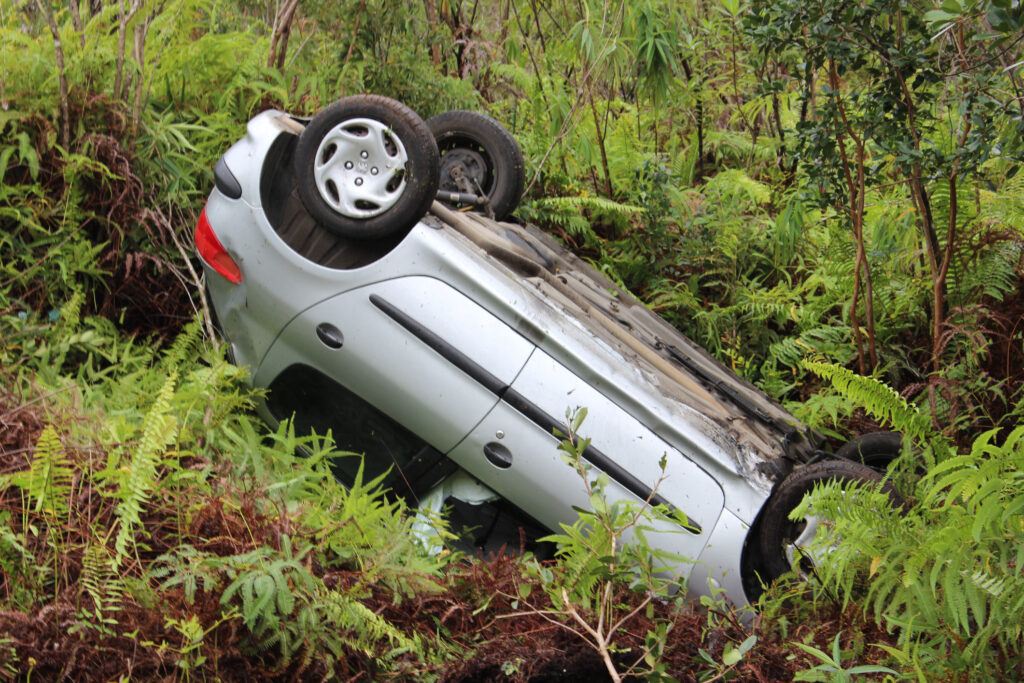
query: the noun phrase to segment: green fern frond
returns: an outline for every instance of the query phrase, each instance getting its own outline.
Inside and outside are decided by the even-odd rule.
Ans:
[[[705,135],[705,143],[710,149],[714,149],[718,154],[745,161],[751,158],[761,161],[772,161],[776,156],[775,148],[770,144],[764,144],[765,136],[757,144],[753,144],[748,134],[726,129],[708,130]]]
[[[60,315],[66,328],[72,330],[76,329],[80,323],[81,308],[85,300],[85,295],[80,289],[76,289],[60,309]]]
[[[115,511],[120,523],[115,543],[119,561],[127,553],[129,541],[133,538],[134,527],[141,523],[142,506],[157,483],[157,466],[167,447],[175,438],[178,422],[170,410],[178,375],[174,370],[167,378],[159,391],[153,404],[145,416],[141,438],[134,450],[127,478],[116,494],[120,502]]]
[[[585,236],[588,240],[596,238],[589,220],[581,213],[585,211],[624,220],[643,213],[642,207],[618,203],[601,197],[583,196],[567,196],[541,199],[531,203],[524,203],[518,212],[525,218],[532,221],[553,223],[561,227],[574,236]]]
[[[724,195],[744,194],[754,203],[761,204],[771,200],[771,191],[768,186],[750,177],[745,171],[738,169],[728,169],[716,175],[708,181],[705,192],[718,192]]]
[[[593,196],[564,196],[562,197],[554,197],[538,200],[534,205],[542,209],[547,209],[560,212],[587,210],[595,211],[618,216],[627,217],[644,213],[642,208],[634,205],[622,204],[606,198]]]
[[[956,276],[959,290],[969,289],[982,292],[984,296],[1000,301],[1008,294],[1016,290],[1020,280],[1017,270],[1022,260],[1022,247],[1020,243],[1005,241],[984,250],[979,255],[977,249],[971,249],[967,263]]]
[[[897,511],[877,499],[849,500],[841,489],[823,487],[807,500],[814,510],[835,521],[815,542],[831,549],[818,569],[824,585],[837,586],[848,600],[867,568],[867,601],[878,619],[899,630],[902,644],[930,641],[957,660],[957,668],[992,673],[992,662],[1019,651],[1024,642],[1024,629],[1020,628],[1019,610],[1024,606],[1024,577],[1019,570],[1024,556],[1024,524],[1019,513],[1024,509],[1024,427],[1018,427],[1000,444],[994,429],[977,438],[969,452],[942,457],[915,486],[916,505]]]
[[[931,431],[930,423],[915,406],[908,404],[906,400],[890,387],[875,379],[859,375],[848,369],[839,365],[809,361],[804,361],[803,365],[806,369],[831,382],[837,391],[858,403],[872,416],[890,425],[894,430],[899,431],[916,440],[923,441]]]
[[[325,590],[318,594],[321,608],[321,618],[325,624],[336,629],[342,634],[350,647],[382,660],[390,660],[404,653],[412,653],[424,659],[429,659],[429,651],[422,639],[417,634],[407,635],[399,630],[396,626],[368,608],[355,598],[335,591]],[[380,648],[385,642],[387,645],[386,649]]]
[[[149,568],[147,575],[151,580],[160,581],[160,589],[165,591],[181,586],[188,604],[193,604],[201,582],[203,591],[211,591],[219,585],[221,564],[220,559],[208,553],[199,551],[189,544],[183,544],[162,555]]]
[[[170,368],[178,368],[187,360],[193,359],[198,353],[198,349],[202,336],[202,326],[196,318],[186,324],[173,343],[164,355],[164,366]]]
[[[337,659],[345,657],[346,648],[383,661],[407,652],[426,658],[429,650],[418,636],[407,636],[385,619],[360,603],[357,597],[328,589],[305,565],[303,559],[310,547],[293,554],[290,538],[282,536],[282,549],[278,555],[263,547],[245,555],[219,559],[236,576],[220,597],[223,606],[240,603],[243,622],[252,635],[252,646],[259,651],[274,648],[280,652],[282,668],[293,665],[302,668],[308,664],[313,653],[329,652]]]
[[[9,476],[9,482],[25,491],[30,500],[31,509],[50,517],[62,517],[68,515],[72,479],[74,470],[57,433],[51,425],[44,428],[37,441],[36,448],[28,470],[15,473]]]
[[[122,580],[116,569],[115,560],[110,555],[105,544],[93,542],[87,546],[82,559],[82,569],[79,579],[79,585],[82,590],[91,600],[96,614],[101,616],[104,612],[115,611],[120,608],[118,604],[125,592],[124,585]]]
[[[842,325],[832,325],[825,327],[815,327],[802,331],[796,336],[785,337],[770,346],[770,356],[796,368],[808,356],[835,358],[837,353],[848,352],[851,331],[849,327]]]

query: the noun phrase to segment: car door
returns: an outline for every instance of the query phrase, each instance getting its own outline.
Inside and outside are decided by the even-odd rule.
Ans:
[[[699,555],[724,506],[724,491],[712,477],[595,388],[542,351],[536,350],[501,400],[462,443],[449,454],[456,463],[549,528],[557,531],[559,523],[570,523],[578,517],[573,507],[592,508],[579,474],[566,464],[557,451],[558,439],[552,433],[555,427],[565,431],[566,412],[585,407],[588,413],[579,434],[592,440],[583,458],[595,469],[609,474],[608,498],[641,502],[653,493],[656,502],[663,502],[685,513],[690,522],[688,531],[676,525],[656,525],[666,531],[650,542],[691,559]],[[664,473],[659,465],[664,457]]]
[[[297,315],[279,335],[256,372],[256,386],[271,386],[274,380],[294,364],[308,365],[333,380],[443,454],[451,449],[492,409],[505,387],[512,383],[535,346],[459,291],[438,279],[422,276],[410,276],[383,281],[328,298]]]

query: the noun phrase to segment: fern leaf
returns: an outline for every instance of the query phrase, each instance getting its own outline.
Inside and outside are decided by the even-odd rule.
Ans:
[[[889,424],[895,429],[917,440],[923,441],[930,432],[930,426],[927,420],[916,407],[907,403],[905,399],[888,386],[877,380],[859,375],[844,367],[832,364],[804,361],[802,366],[821,377],[830,381],[839,392],[858,402],[869,414]]]
[[[178,422],[171,413],[171,402],[177,380],[177,372],[173,371],[165,380],[144,420],[142,437],[133,454],[127,479],[118,492],[119,503],[115,511],[120,523],[115,543],[119,561],[127,552],[129,542],[133,537],[134,527],[141,523],[142,506],[148,498],[150,492],[156,485],[158,463],[168,445],[174,440]]]
[[[37,441],[36,449],[28,470],[15,473],[10,476],[9,481],[26,492],[31,502],[32,509],[49,517],[61,517],[67,515],[69,508],[68,498],[71,490],[71,483],[74,471],[57,433],[51,425],[44,428]]]
[[[82,559],[82,569],[79,579],[79,584],[82,590],[92,601],[96,614],[101,614],[119,609],[118,603],[125,593],[124,586],[105,544],[94,542],[87,546]]]
[[[85,295],[81,290],[76,289],[60,309],[60,315],[66,328],[70,330],[74,330],[79,326],[81,318],[81,308],[85,300]]]

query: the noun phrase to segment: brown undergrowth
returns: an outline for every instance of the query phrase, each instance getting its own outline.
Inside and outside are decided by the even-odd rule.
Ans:
[[[141,336],[156,335],[166,340],[174,337],[195,312],[191,296],[198,285],[188,277],[182,262],[188,252],[194,217],[187,201],[182,203],[182,214],[168,218],[155,200],[155,188],[147,187],[139,161],[135,156],[136,142],[118,105],[102,95],[71,101],[73,123],[91,131],[76,138],[66,154],[52,148],[53,124],[39,116],[24,116],[18,120],[19,130],[31,139],[37,165],[11,163],[4,173],[4,183],[14,190],[11,197],[20,197],[18,212],[0,217],[0,227],[25,261],[21,275],[0,284],[18,284],[10,293],[25,307],[43,312],[61,306],[64,289],[78,287],[88,290],[84,311],[118,321],[123,331]],[[94,262],[71,278],[63,271],[57,279],[49,271],[51,264],[71,260],[64,252],[75,245],[98,247]]]

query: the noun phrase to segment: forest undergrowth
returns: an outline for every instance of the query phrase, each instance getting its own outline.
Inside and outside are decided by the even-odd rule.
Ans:
[[[794,1],[524,3],[510,0],[409,4],[386,0],[251,2],[209,0],[31,1],[0,4],[0,675],[13,680],[241,679],[650,680],[1010,680],[1023,678],[1024,415],[1024,232],[1022,5],[1005,0],[929,3]],[[763,594],[754,617],[711,597],[692,604],[648,574],[640,581],[593,545],[566,540],[563,560],[544,564],[530,557],[468,558],[415,543],[410,510],[370,480],[345,490],[331,476],[331,441],[263,426],[252,411],[254,396],[212,330],[191,234],[212,182],[212,166],[252,115],[270,106],[308,115],[340,96],[361,91],[395,96],[426,118],[451,108],[487,111],[513,132],[526,154],[528,189],[517,214],[552,233],[838,446],[856,434],[894,428],[907,436],[904,454],[888,473],[908,504],[891,515],[827,487],[810,500],[838,521],[820,543],[838,548],[808,584],[782,583]],[[585,627],[611,615],[624,621],[600,643]],[[640,567],[650,548],[632,547]],[[611,530],[623,519],[597,518]]]

